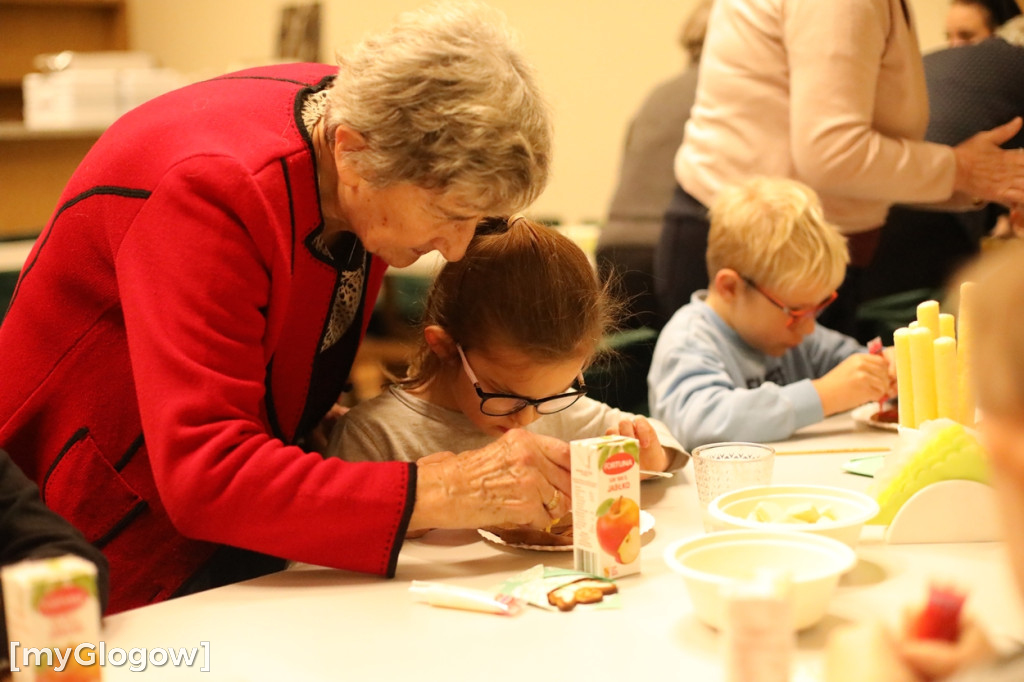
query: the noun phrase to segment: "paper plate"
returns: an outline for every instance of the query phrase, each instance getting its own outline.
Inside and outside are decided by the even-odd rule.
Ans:
[[[488,531],[482,529],[478,529],[478,533],[486,540],[495,544],[520,549],[524,549],[537,551],[558,552],[573,551],[573,545],[537,545],[513,543],[507,543],[499,537]],[[640,510],[640,529],[641,535],[646,534],[654,528],[655,522],[653,515],[644,510]]]
[[[863,405],[852,410],[851,415],[855,422],[873,428],[891,431],[898,431],[899,427],[897,423],[881,422],[871,418],[878,412],[878,402],[874,401]]]

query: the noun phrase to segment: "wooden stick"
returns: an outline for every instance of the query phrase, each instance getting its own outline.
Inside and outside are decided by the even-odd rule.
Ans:
[[[828,454],[851,453],[882,453],[891,451],[891,447],[842,447],[840,448],[828,448],[797,450],[784,450],[776,451],[775,454],[780,456],[791,455]]]

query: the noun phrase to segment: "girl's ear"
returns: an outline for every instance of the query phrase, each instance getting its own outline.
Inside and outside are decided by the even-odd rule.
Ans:
[[[716,292],[724,301],[729,302],[733,301],[739,294],[742,283],[742,278],[736,271],[730,268],[723,268],[716,273],[713,281],[713,285]]]
[[[457,358],[458,352],[454,341],[444,328],[438,325],[429,325],[424,328],[424,338],[428,346],[437,357],[444,362]]]

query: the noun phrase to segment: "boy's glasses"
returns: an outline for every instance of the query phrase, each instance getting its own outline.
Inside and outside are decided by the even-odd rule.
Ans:
[[[578,389],[565,393],[538,399],[529,398],[513,394],[493,393],[484,392],[481,388],[478,379],[469,364],[465,354],[460,344],[455,344],[461,357],[464,369],[481,400],[480,411],[485,415],[498,417],[511,415],[520,411],[528,406],[532,405],[539,414],[546,415],[556,413],[568,408],[577,402],[587,391],[582,373],[577,376]]]
[[[820,303],[817,306],[808,308],[792,308],[784,304],[756,284],[752,279],[741,275],[742,280],[748,285],[754,289],[789,317],[786,323],[787,328],[791,328],[803,319],[809,316],[816,318],[830,305],[837,299],[838,292],[834,291]]]

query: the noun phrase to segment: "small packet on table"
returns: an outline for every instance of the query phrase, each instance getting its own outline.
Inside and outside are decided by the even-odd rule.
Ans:
[[[606,609],[620,608],[617,585],[611,580],[580,571],[537,565],[505,581],[498,589],[501,594],[524,600],[525,602],[546,610],[571,611],[578,605],[585,605],[589,608]]]

